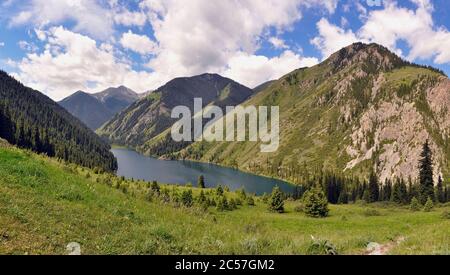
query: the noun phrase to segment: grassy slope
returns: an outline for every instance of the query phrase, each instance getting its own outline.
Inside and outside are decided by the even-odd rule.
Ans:
[[[80,242],[84,254],[226,254],[305,254],[311,241],[310,235],[329,240],[337,246],[340,253],[364,253],[365,244],[370,241],[384,243],[401,236],[406,237],[407,241],[394,249],[391,253],[410,254],[424,253],[450,254],[450,220],[445,220],[440,216],[444,210],[450,210],[450,206],[439,208],[430,213],[419,212],[413,213],[406,209],[390,207],[378,209],[382,216],[364,216],[369,206],[331,206],[331,217],[324,219],[312,219],[293,211],[296,202],[287,202],[287,214],[270,214],[258,199],[255,207],[245,206],[236,211],[219,213],[211,207],[207,213],[194,208],[190,209],[176,208],[156,202],[149,203],[138,195],[124,194],[118,190],[96,182],[96,175],[90,171],[91,177],[86,179],[87,170],[75,169],[47,158],[13,148],[0,148],[0,254],[42,254],[65,254],[65,246],[70,242]]]

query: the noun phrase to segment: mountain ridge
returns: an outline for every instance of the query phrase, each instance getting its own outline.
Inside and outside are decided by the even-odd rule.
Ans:
[[[121,111],[139,99],[139,95],[132,90],[124,86],[120,86],[116,88],[111,87],[101,92],[93,94],[87,93],[83,91],[79,91],[60,101],[59,104],[84,123],[91,129],[95,130],[109,120],[117,113]]]

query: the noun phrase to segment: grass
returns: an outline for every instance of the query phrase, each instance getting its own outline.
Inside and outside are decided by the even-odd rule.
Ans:
[[[240,206],[238,210],[230,212],[218,212],[212,207],[206,211],[196,208],[177,207],[154,200],[150,202],[132,188],[126,193],[97,181],[103,177],[87,169],[64,164],[52,159],[14,148],[0,148],[0,254],[66,254],[66,244],[73,242],[81,243],[82,254],[311,254],[312,236],[321,240],[326,240],[334,246],[339,254],[364,254],[367,243],[372,242],[387,243],[400,237],[405,237],[405,241],[391,250],[392,254],[450,254],[450,220],[444,216],[450,211],[450,205],[435,208],[433,212],[410,212],[408,208],[389,205],[359,205],[331,206],[330,217],[322,219],[309,218],[293,210],[299,202],[287,201],[285,214],[270,213],[260,199],[256,199],[256,207]],[[199,190],[194,188],[194,196],[198,195]]]

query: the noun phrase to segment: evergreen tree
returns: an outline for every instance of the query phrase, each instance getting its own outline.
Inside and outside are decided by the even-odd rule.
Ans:
[[[283,213],[284,211],[284,204],[283,195],[278,186],[274,188],[270,199],[269,206],[269,210],[273,212]]]
[[[229,209],[227,197],[226,199],[226,196],[223,196],[219,197],[219,198],[217,202],[217,207],[216,205],[217,210],[221,212],[226,211]]]
[[[417,198],[415,197],[414,196],[411,200],[410,206],[410,210],[413,211],[419,211],[421,209],[421,205]]]
[[[305,214],[308,216],[317,218],[324,217],[328,216],[329,211],[328,206],[328,202],[326,197],[324,193],[320,188],[316,187],[306,192],[303,199],[304,208],[303,209]]]
[[[204,176],[202,175],[200,175],[198,179],[198,188],[202,188],[202,189],[206,188]]]
[[[152,181],[151,187],[150,188],[152,192],[156,195],[160,195],[160,188],[157,182],[156,181]]]
[[[436,193],[435,197],[437,202],[441,203],[445,203],[446,200],[445,195],[445,191],[443,187],[443,184],[441,176],[439,176],[438,181],[438,183],[436,187]]]
[[[395,185],[394,183],[391,199],[391,201],[399,204],[403,204],[408,203],[408,195],[407,188],[405,182],[401,179],[397,179]]]
[[[434,204],[432,199],[430,198],[432,197],[428,198],[425,204],[424,209],[425,212],[429,212],[432,211],[433,207],[434,209]]]
[[[372,172],[369,178],[369,198],[368,202],[372,203],[377,201],[379,196],[379,186],[377,177],[375,173],[373,172]]]
[[[391,180],[387,179],[384,187],[383,188],[383,201],[389,201],[391,200],[392,190],[392,184]]]
[[[193,205],[193,197],[192,190],[190,189],[188,190],[184,190],[181,195],[181,203],[186,207],[192,207]]]
[[[224,194],[224,191],[221,185],[218,185],[216,189],[216,195],[221,196],[225,195]]]
[[[247,205],[250,206],[255,206],[255,202],[252,196],[248,196],[247,199]]]
[[[419,173],[420,193],[420,197],[419,199],[422,204],[425,204],[428,198],[434,198],[434,189],[433,174],[432,153],[428,139],[423,146],[423,149],[421,154],[421,158],[419,162]]]

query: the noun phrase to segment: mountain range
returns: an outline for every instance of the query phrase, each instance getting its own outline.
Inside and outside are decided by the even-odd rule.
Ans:
[[[78,118],[90,128],[94,131],[101,126],[115,115],[127,107],[140,98],[138,94],[132,90],[124,86],[122,86],[115,88],[109,88],[99,93],[91,94],[81,91],[75,93],[59,102],[59,104],[67,110],[73,115]]]
[[[429,140],[434,153],[435,175],[450,176],[450,140],[450,81],[444,73],[431,67],[421,66],[405,61],[384,47],[377,44],[356,43],[340,50],[316,66],[296,70],[275,81],[263,84],[254,91],[216,75],[204,75],[193,78],[185,78],[173,80],[149,96],[136,102],[103,126],[98,133],[116,143],[134,148],[142,153],[163,158],[188,159],[225,165],[260,174],[277,177],[296,182],[299,177],[291,171],[330,170],[355,175],[367,175],[374,170],[382,180],[387,179],[417,177],[417,167],[423,143]],[[174,121],[169,118],[171,108],[179,104],[186,105],[193,101],[194,97],[203,97],[205,104],[216,103],[225,97],[232,99],[225,102],[230,105],[280,106],[280,147],[277,152],[268,154],[259,152],[260,144],[253,142],[200,142],[175,144],[170,141],[169,130]]]
[[[204,106],[212,104],[223,108],[230,105],[237,105],[249,99],[253,94],[252,90],[230,79],[221,76],[217,74],[203,74],[197,76],[180,78],[176,78],[145,97],[139,100],[117,115],[113,119],[102,126],[97,132],[100,135],[107,138],[116,144],[134,147],[135,148],[140,147],[139,151],[144,151],[151,147],[150,143],[156,140],[161,140],[165,145],[163,149],[165,152],[169,150],[174,150],[175,146],[179,151],[190,143],[175,143],[171,141],[168,131],[177,120],[171,118],[171,110],[177,106],[187,106],[193,113],[194,109],[194,98],[202,98]]]

